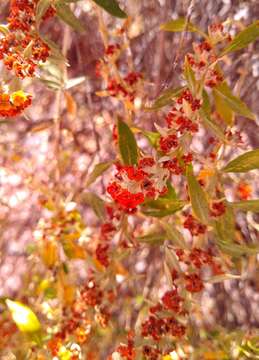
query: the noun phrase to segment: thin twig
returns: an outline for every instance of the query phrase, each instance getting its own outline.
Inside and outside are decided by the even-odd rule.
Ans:
[[[162,84],[157,94],[156,93],[156,97],[164,90],[168,89],[171,83],[172,76],[178,64],[181,53],[183,49],[185,39],[187,32],[187,28],[190,21],[193,10],[195,4],[195,0],[190,0],[190,3],[187,10],[187,13],[185,25],[183,32],[181,34],[180,43],[179,41],[179,46],[175,54],[172,65],[169,71],[168,75],[166,79]]]

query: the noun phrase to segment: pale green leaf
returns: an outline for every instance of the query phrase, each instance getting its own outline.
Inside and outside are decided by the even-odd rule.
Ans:
[[[138,160],[138,150],[136,141],[133,133],[128,125],[120,119],[118,119],[118,141],[120,153],[124,165],[132,165],[137,164]]]
[[[224,172],[229,172],[240,173],[245,172],[256,169],[259,169],[259,149],[257,149],[245,153],[239,156],[228,163],[222,170]]]
[[[109,169],[113,162],[114,161],[109,161],[111,162],[103,162],[96,165],[91,173],[91,175],[90,173],[86,182],[86,186],[88,187],[89,186],[96,181],[97,178],[102,175],[105,171]]]
[[[255,40],[259,37],[259,22],[257,19],[257,21],[250,25],[242,31],[237,34],[234,38],[221,53],[220,56],[222,56],[228,53],[239,50],[245,47]]]
[[[225,82],[223,82],[215,87],[214,86],[214,91],[217,95],[223,99],[225,103],[229,106],[230,109],[236,113],[252,120],[255,120],[255,116],[250,110],[247,106],[242,100],[235,96],[231,93],[231,90]]]
[[[204,224],[208,224],[209,220],[209,207],[206,195],[204,191],[196,178],[193,174],[192,167],[188,165],[186,172],[187,181],[188,185],[188,189],[192,207],[193,212],[200,221]]]

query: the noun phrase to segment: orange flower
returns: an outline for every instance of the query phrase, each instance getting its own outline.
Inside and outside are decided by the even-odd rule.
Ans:
[[[237,196],[242,200],[246,200],[251,197],[252,189],[251,187],[248,183],[244,182],[240,182],[237,187]]]
[[[0,94],[0,116],[5,117],[12,117],[17,115],[21,113],[26,108],[31,104],[31,95],[25,93],[21,90],[10,94],[4,93]]]

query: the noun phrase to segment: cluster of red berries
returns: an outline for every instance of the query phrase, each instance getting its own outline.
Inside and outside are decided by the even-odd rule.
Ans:
[[[205,77],[205,86],[211,87],[211,88],[216,86],[224,80],[221,74],[215,67],[211,68],[208,68],[212,63],[216,61],[216,57],[214,53],[212,45],[208,41],[204,41],[199,44],[193,44],[194,52],[192,55],[191,53],[187,54],[187,60],[193,71],[197,80]]]
[[[110,315],[106,307],[102,306],[102,304],[104,297],[104,293],[95,282],[95,281],[91,279],[87,283],[81,290],[79,296],[74,301],[70,309],[64,308],[64,318],[66,319],[61,328],[48,343],[48,348],[53,356],[58,356],[61,346],[67,342],[69,338],[75,338],[76,342],[81,345],[86,343],[89,339],[92,331],[92,322],[96,321],[102,328],[106,328],[110,319]],[[80,358],[75,354],[73,360],[77,360]],[[109,301],[109,296],[106,301]],[[93,319],[91,322],[91,315]]]
[[[164,161],[163,163],[163,167],[169,170],[171,174],[175,175],[179,175],[184,173],[186,169],[186,165],[190,164],[192,162],[193,158],[193,157],[192,153],[188,153],[185,155],[180,156],[182,157],[174,157],[169,160]]]
[[[118,225],[121,218],[122,213],[119,207],[115,206],[107,205],[105,209],[106,209],[106,213],[107,221],[105,222],[101,225],[100,236],[100,242],[99,242],[95,251],[96,258],[104,267],[108,267],[110,263],[109,256],[110,242],[114,235],[116,231]]]
[[[192,236],[197,236],[205,233],[207,228],[206,225],[201,224],[199,221],[190,214],[185,218],[185,219],[183,224],[184,228],[188,229]]]
[[[120,82],[113,78],[109,79],[108,83],[107,90],[111,96],[126,99],[133,103],[134,100],[136,95],[134,87],[141,78],[142,80],[142,75],[139,73],[135,72],[131,72],[124,77],[121,82]]]
[[[4,93],[0,94],[0,116],[5,117],[11,117],[15,116],[19,114],[27,108],[31,103],[32,99],[31,95],[26,94],[21,91],[18,91],[11,94]]]
[[[119,52],[121,48],[119,44],[110,44],[110,46],[109,44],[105,50],[105,55],[108,56],[112,56],[117,52]]]
[[[123,166],[117,163],[117,173],[115,176],[117,181],[114,181],[107,186],[107,191],[114,200],[116,202],[121,206],[122,210],[129,212],[134,212],[137,206],[144,202],[147,197],[153,199],[163,194],[167,191],[166,182],[170,174],[168,170],[163,168],[163,167],[155,162],[153,158],[144,158],[139,161],[138,166]]]
[[[32,77],[34,74],[37,66],[40,61],[45,62],[50,54],[50,48],[37,34],[35,30],[36,21],[35,19],[38,0],[13,0],[11,3],[10,14],[8,19],[10,32],[0,39],[0,58],[4,63],[8,70],[13,70],[16,76],[22,79],[26,77]],[[43,18],[44,20],[56,14],[54,8],[50,6]]]
[[[215,201],[211,203],[210,215],[214,217],[218,217],[224,214],[226,210],[226,206],[224,202],[225,201]]]

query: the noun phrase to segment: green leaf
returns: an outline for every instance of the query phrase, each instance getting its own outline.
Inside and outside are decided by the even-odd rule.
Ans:
[[[255,120],[255,116],[250,110],[245,103],[241,101],[238,97],[234,96],[231,92],[231,90],[228,86],[226,82],[222,82],[222,83],[215,87],[214,88],[214,92],[220,97],[224,100],[229,107],[231,109],[236,113],[252,120]]]
[[[157,231],[156,229],[156,231],[148,233],[148,234],[141,236],[136,238],[137,241],[141,243],[144,243],[152,245],[159,245],[163,244],[164,241],[166,236],[166,233],[162,231]]]
[[[229,172],[240,173],[245,172],[256,169],[259,169],[259,149],[257,149],[245,153],[239,156],[228,163],[222,170],[224,172]]]
[[[22,303],[8,299],[7,298],[6,303],[6,304],[10,311],[13,319],[20,331],[28,333],[36,332],[40,330],[41,326],[41,325],[37,317],[31,309],[27,306],[22,304]]]
[[[157,110],[167,105],[172,103],[172,100],[182,93],[181,92],[187,87],[177,87],[179,88],[170,87],[169,89],[165,90],[161,96],[155,100],[155,101],[151,107],[147,107],[143,108],[147,111],[150,111]]]
[[[235,218],[233,210],[227,203],[225,203],[226,207],[226,209],[225,213],[216,220],[215,219],[214,225],[215,231],[218,238],[223,241],[227,243],[233,243],[235,239]]]
[[[205,282],[210,283],[217,283],[227,280],[236,280],[241,279],[241,277],[240,275],[228,274],[224,274],[220,275],[217,275],[212,277],[207,280],[205,280]]]
[[[160,137],[160,134],[158,132],[154,132],[145,130],[142,131],[143,134],[147,139],[152,147],[156,148],[157,147],[157,143]]]
[[[161,223],[163,227],[166,231],[167,239],[172,242],[175,246],[185,249],[189,248],[188,247],[183,236],[173,225],[168,223],[164,221],[161,221]]]
[[[60,19],[75,30],[79,32],[83,32],[85,30],[78,18],[77,18],[71,10],[69,6],[69,5],[64,4],[63,1],[60,0],[55,4],[57,15]]]
[[[202,107],[199,111],[201,118],[203,121],[205,127],[210,131],[218,138],[224,142],[226,142],[226,139],[224,133],[221,129],[210,117],[206,109],[202,106]]]
[[[127,14],[120,8],[117,1],[115,0],[93,0],[95,3],[101,7],[110,14],[115,17],[122,18],[127,18]]]
[[[36,11],[36,15],[35,20],[36,18],[36,24],[39,25],[39,23],[42,18],[43,17],[50,6],[52,2],[51,0],[39,0],[39,2],[37,4]]]
[[[236,51],[241,49],[245,47],[255,40],[259,37],[259,22],[257,19],[257,21],[250,25],[245,29],[237,34],[234,38],[221,53],[220,56],[222,56],[230,52]]]
[[[176,32],[181,32],[185,30],[186,27],[186,31],[193,32],[201,32],[201,30],[193,24],[190,22],[189,21],[187,28],[186,25],[186,18],[182,17],[179,18],[175,20],[171,20],[164,24],[160,25],[160,29],[165,31]]]
[[[105,213],[104,202],[100,197],[93,193],[89,192],[86,192],[82,194],[82,201],[86,203],[92,208],[96,215],[99,219],[104,220],[105,218]]]
[[[232,110],[228,104],[223,98],[223,97],[219,95],[216,91],[213,90],[213,94],[214,98],[215,106],[217,112],[225,122],[227,125],[232,126],[233,124],[234,119],[234,115]]]
[[[202,107],[207,116],[210,117],[211,112],[211,108],[210,99],[208,93],[203,88],[202,96],[203,98]]]
[[[230,244],[226,242],[219,239],[217,242],[218,245],[223,252],[230,255],[234,257],[239,257],[245,255],[254,255],[258,253],[259,253],[259,248],[254,246],[242,245],[232,243]]]
[[[185,60],[184,69],[184,75],[185,79],[187,82],[189,88],[193,94],[195,93],[196,85],[195,75],[191,67],[187,58],[186,56]]]
[[[165,247],[165,260],[171,270],[174,269],[175,269],[179,272],[181,272],[181,268],[177,257],[173,250],[168,248],[169,247]]]
[[[96,165],[91,173],[88,177],[86,184],[87,187],[94,183],[96,179],[100,176],[112,165],[113,161],[109,161],[111,162],[103,162]]]
[[[208,224],[209,220],[209,207],[206,195],[204,191],[197,180],[193,174],[192,167],[188,165],[186,172],[187,181],[188,185],[188,189],[192,207],[193,212],[200,221],[204,224]]]
[[[168,180],[166,184],[167,184],[167,190],[166,194],[161,196],[160,198],[162,199],[175,200],[178,198],[175,190],[170,181]]]
[[[167,199],[159,198],[160,199],[147,201],[142,205],[141,209],[142,213],[143,213],[148,216],[158,217],[159,218],[174,214],[175,213],[180,210],[185,206],[186,202],[179,200],[171,200],[171,201]]]
[[[233,209],[235,209],[243,211],[249,211],[257,213],[259,213],[259,200],[243,200],[245,201],[231,202],[229,204],[228,202],[229,206],[233,207]]]
[[[120,153],[124,165],[132,165],[137,164],[138,160],[138,150],[136,141],[133,133],[127,124],[120,119],[118,119],[118,141]]]

